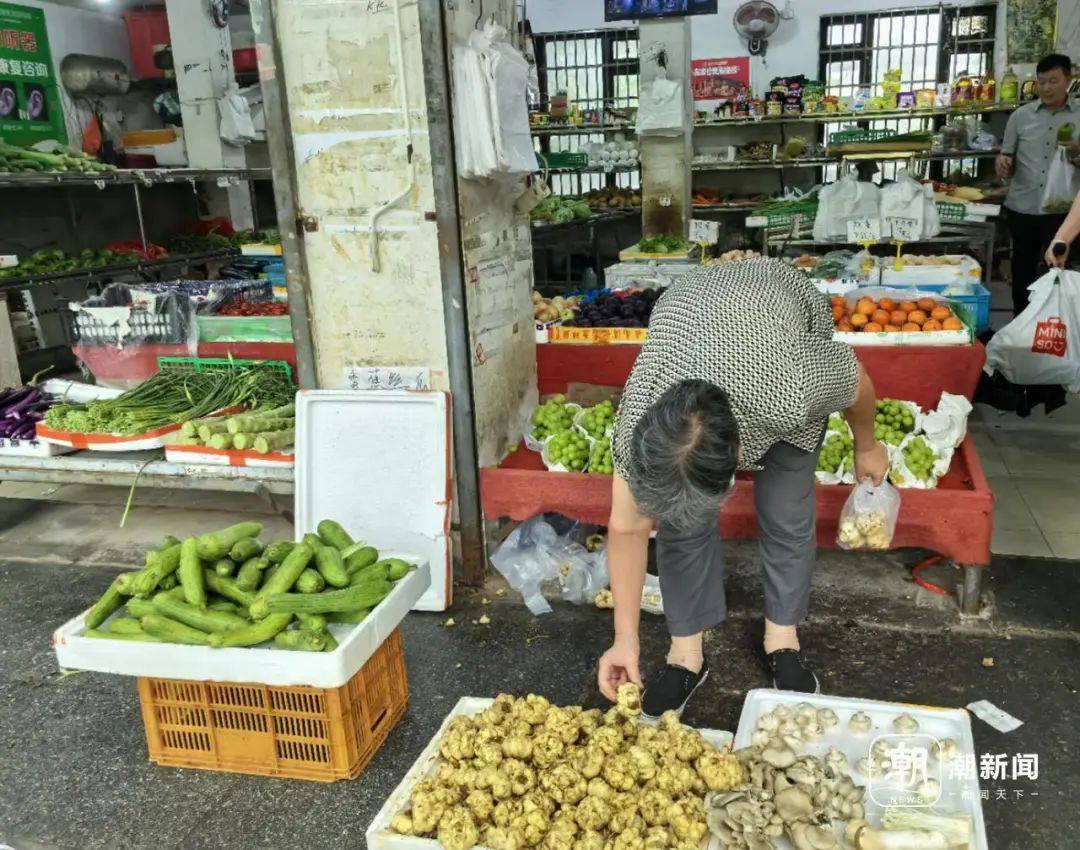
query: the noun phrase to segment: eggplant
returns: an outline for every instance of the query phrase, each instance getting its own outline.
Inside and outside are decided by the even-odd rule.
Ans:
[[[38,392],[35,388],[27,386],[15,390],[3,400],[3,408],[8,411],[13,405],[17,405]]]

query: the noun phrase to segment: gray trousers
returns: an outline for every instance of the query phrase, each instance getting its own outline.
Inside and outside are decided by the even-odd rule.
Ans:
[[[762,462],[763,469],[754,473],[754,496],[758,524],[766,618],[779,625],[794,625],[806,617],[816,550],[814,480],[818,454],[804,451],[780,441],[767,452]],[[678,531],[661,524],[656,537],[658,572],[669,633],[674,637],[692,635],[720,624],[726,617],[722,544],[715,517],[705,525],[690,531]]]

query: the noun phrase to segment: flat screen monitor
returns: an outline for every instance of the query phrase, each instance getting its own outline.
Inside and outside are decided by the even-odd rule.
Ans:
[[[605,20],[609,22],[613,21],[694,15],[713,14],[717,13],[717,0],[605,0]]]

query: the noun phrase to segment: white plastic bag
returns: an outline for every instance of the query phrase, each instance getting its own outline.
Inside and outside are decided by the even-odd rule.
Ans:
[[[490,83],[488,89],[491,105],[491,114],[494,120],[494,141],[499,171],[509,177],[535,172],[538,168],[528,116],[527,95],[529,80],[529,65],[524,56],[509,43],[505,28],[497,24],[488,24],[483,34],[487,40],[486,58]]]
[[[834,471],[819,468],[815,470],[815,481],[822,484],[854,484],[853,451],[853,437],[849,424],[840,414],[834,414],[830,417],[819,454],[831,444],[841,440],[840,445],[846,449],[845,456],[839,467]]]
[[[1059,145],[1052,156],[1048,170],[1042,200],[1042,211],[1046,214],[1064,214],[1068,212],[1076,195],[1080,192],[1080,171],[1070,162],[1066,147]]]
[[[491,101],[488,91],[488,82],[483,55],[471,38],[468,44],[455,47],[453,54],[453,88],[455,131],[458,150],[459,173],[466,178],[485,177],[498,169],[494,138],[494,122],[491,112]]]
[[[968,417],[972,409],[972,405],[965,397],[944,392],[936,410],[922,416],[922,429],[926,438],[935,448],[954,449],[958,447],[966,435]]]
[[[858,181],[853,174],[847,174],[832,184],[823,187],[819,193],[819,205],[814,225],[813,235],[816,240],[847,239],[847,221],[858,218],[880,218],[880,189],[876,185]]]
[[[1052,270],[1029,287],[1030,299],[1027,308],[994,336],[988,344],[984,371],[992,376],[996,370],[1014,384],[1043,385],[1061,384],[1072,392],[1080,392],[1080,273],[1063,270]]]
[[[230,144],[239,146],[248,144],[257,137],[251,115],[250,107],[246,98],[235,87],[230,89],[217,101],[220,119],[219,124],[219,134],[222,140]]]
[[[839,547],[845,549],[886,549],[891,546],[900,507],[900,493],[887,481],[876,487],[869,478],[864,478],[853,489],[842,509],[839,522],[837,542]]]
[[[934,444],[923,434],[909,434],[898,446],[889,446],[890,466],[889,479],[898,487],[906,489],[936,489],[938,481],[948,472],[954,451],[953,446],[939,446]],[[933,461],[928,472],[916,473],[908,464],[905,451],[910,445],[921,443],[925,448],[929,448],[933,455]]]
[[[637,115],[637,133],[645,134],[677,136],[682,133],[686,120],[687,111],[684,102],[682,81],[670,80],[663,76],[659,76],[650,83],[643,87],[640,94]]]

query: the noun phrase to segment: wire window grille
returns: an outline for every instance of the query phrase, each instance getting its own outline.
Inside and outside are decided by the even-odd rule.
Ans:
[[[533,34],[533,46],[536,59],[539,93],[531,106],[546,112],[554,96],[565,92],[570,106],[602,116],[607,109],[637,108],[639,75],[638,47],[639,41],[637,27],[606,30]],[[635,171],[606,174],[589,172],[551,175],[551,188],[556,194],[576,195],[609,185],[636,188],[640,185],[640,173]],[[602,133],[553,133],[537,137],[534,142],[539,153],[583,150],[589,144],[611,140]]]
[[[853,98],[863,86],[868,88],[872,97],[882,95],[881,81],[886,71],[897,69],[901,71],[901,91],[935,88],[938,83],[950,83],[963,73],[978,76],[992,70],[996,16],[996,5],[948,6],[943,5],[876,12],[827,15],[821,17],[819,73],[828,94]],[[932,128],[933,118],[924,116],[866,121],[866,126],[872,129],[890,128],[902,133]],[[888,164],[882,167],[883,176],[894,177],[898,165]],[[964,160],[961,164],[966,171],[975,167],[976,160]],[[960,161],[950,161],[943,165],[948,171]],[[834,178],[836,169],[830,168],[825,176]]]

